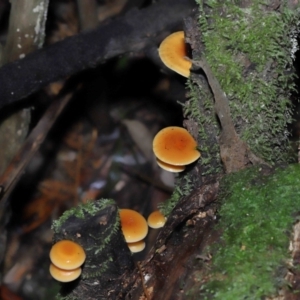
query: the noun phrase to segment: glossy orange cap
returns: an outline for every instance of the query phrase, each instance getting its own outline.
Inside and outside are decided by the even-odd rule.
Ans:
[[[184,38],[184,31],[180,31],[174,33],[170,35],[162,41],[158,50],[159,51],[159,55],[163,63],[169,68],[176,72],[185,77],[190,77],[190,69],[192,65],[190,61],[186,59],[187,55],[186,46]]]
[[[75,269],[79,267],[84,263],[86,256],[86,255],[82,247],[78,244],[72,241],[68,240],[62,240],[53,245],[50,251],[50,258],[52,263],[59,268],[66,270],[71,270]]]
[[[58,267],[51,263],[50,266],[49,270],[52,277],[58,281],[63,282],[68,282],[76,280],[81,274],[82,270],[80,267],[72,270],[66,270],[58,268]]]
[[[145,238],[148,232],[148,227],[147,222],[143,216],[139,213],[133,210],[129,209],[120,209],[120,219],[122,231],[124,236],[127,243],[133,243],[141,240]]]
[[[166,219],[164,215],[158,210],[153,212],[148,216],[147,222],[149,226],[150,227],[155,229],[163,227],[166,221]]]
[[[179,127],[174,126],[170,127],[167,127],[158,132],[153,141],[153,150],[156,157],[161,161],[171,165],[178,166],[188,165],[196,160],[200,157],[200,153],[197,149],[197,143],[194,139],[186,129]]]

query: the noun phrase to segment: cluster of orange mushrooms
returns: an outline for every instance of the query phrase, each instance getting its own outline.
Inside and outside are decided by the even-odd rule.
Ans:
[[[186,165],[190,164],[195,161],[200,157],[200,153],[197,149],[197,143],[187,130],[183,128],[174,126],[165,128],[158,132],[153,141],[153,150],[159,166],[164,169],[171,172],[180,172],[184,170]],[[69,240],[61,240],[52,246],[50,253],[50,273],[53,278],[61,282],[69,282],[75,280],[81,275],[82,269],[81,267],[86,258],[85,250],[78,244]],[[135,211],[130,209],[120,209],[120,219],[122,231],[129,248],[132,253],[141,252],[145,247],[144,239],[147,235],[148,231],[148,226],[152,228],[159,228],[164,226],[166,219],[159,211],[155,211],[149,215],[147,221],[142,215]],[[192,64],[187,58],[187,54],[183,30],[172,34],[165,39],[161,44],[158,51],[161,59],[166,66],[176,72],[185,77],[189,77]]]
[[[159,211],[155,211],[150,214],[147,220],[139,213],[133,210],[129,209],[120,209],[120,219],[122,231],[126,241],[129,248],[132,253],[136,253],[144,250],[145,246],[144,238],[148,235],[148,226],[155,229],[159,228],[164,226],[166,219]]]
[[[86,258],[85,250],[78,244],[69,240],[61,240],[53,245],[50,251],[50,258],[51,262],[49,270],[53,278],[61,282],[68,282],[76,280],[81,275],[82,269],[81,267]],[[145,247],[144,239],[148,232],[148,225],[152,228],[159,228],[164,226],[166,219],[159,211],[155,211],[150,214],[147,220],[139,213],[130,209],[120,209],[120,220],[122,231],[128,246],[131,252],[134,253],[142,251]]]

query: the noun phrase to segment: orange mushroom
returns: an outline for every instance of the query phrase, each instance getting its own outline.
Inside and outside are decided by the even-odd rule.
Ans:
[[[49,271],[52,277],[58,281],[63,282],[68,282],[73,281],[78,278],[81,274],[82,270],[80,267],[72,270],[67,270],[61,269],[56,266],[52,263],[50,265]]]
[[[163,227],[166,221],[166,219],[164,215],[158,210],[153,212],[148,216],[147,222],[149,226],[150,227],[155,229]]]
[[[137,212],[133,210],[129,209],[121,209],[119,213],[120,213],[120,219],[122,231],[124,236],[127,243],[132,243],[137,242],[145,238],[148,232],[148,227],[147,222],[143,216]]]
[[[171,165],[177,166],[181,166],[189,164],[195,161],[200,157],[200,153],[197,149],[197,143],[187,130],[181,127],[171,126],[172,127],[167,127],[158,132],[154,138],[153,143],[153,150],[156,157],[161,161]]]
[[[166,163],[162,161],[157,158],[156,161],[159,166],[163,169],[170,172],[177,173],[181,172],[185,170],[185,166],[177,166],[169,164]]]
[[[73,270],[81,266],[84,262],[85,261],[86,255],[82,247],[78,244],[72,241],[68,240],[62,240],[53,245],[50,251],[50,258],[52,263],[59,268],[66,270]]]
[[[184,31],[180,31],[174,33],[170,35],[162,41],[158,50],[159,51],[159,55],[163,63],[169,68],[176,72],[185,77],[190,77],[190,69],[192,65],[191,61],[186,59],[187,55],[186,46],[184,38]]]
[[[144,240],[142,240],[137,242],[131,243],[127,243],[128,247],[132,253],[135,253],[143,251],[145,249],[145,245],[146,245]]]

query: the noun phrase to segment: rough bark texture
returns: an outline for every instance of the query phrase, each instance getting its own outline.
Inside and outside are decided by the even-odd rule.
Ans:
[[[189,196],[183,198],[177,205],[163,228],[157,238],[156,243],[148,255],[144,262],[141,263],[141,268],[134,271],[140,275],[133,286],[131,291],[127,294],[126,299],[139,299],[143,293],[147,299],[157,299],[161,300],[176,299],[184,299],[185,295],[186,287],[192,285],[193,277],[191,276],[192,270],[196,263],[206,258],[203,249],[218,238],[218,234],[213,228],[216,223],[216,216],[215,218],[216,207],[213,203],[217,197],[219,184],[216,179],[205,183],[202,187],[197,189]]]

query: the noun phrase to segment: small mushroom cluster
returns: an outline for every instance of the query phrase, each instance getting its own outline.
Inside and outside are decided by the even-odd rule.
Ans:
[[[182,172],[185,168],[185,166],[192,163],[198,159],[201,155],[197,148],[197,143],[187,130],[181,127],[171,126],[163,129],[157,133],[153,140],[153,151],[157,159],[157,162],[160,167],[170,172]]]
[[[53,245],[50,251],[50,258],[51,262],[49,270],[53,278],[61,282],[68,282],[76,280],[81,275],[82,269],[81,267],[86,258],[85,250],[78,244],[69,240],[61,240]],[[166,218],[157,210],[150,214],[147,221],[145,219],[140,213],[130,209],[120,209],[120,218],[122,231],[129,248],[132,253],[141,252],[145,247],[144,239],[148,232],[148,225],[152,228],[159,228],[164,226]]]
[[[148,227],[147,223],[145,219],[142,215],[135,211],[130,209],[120,209],[120,218],[122,231],[129,248],[133,253],[142,251],[145,247],[145,243],[143,239],[145,238],[148,232]]]
[[[86,258],[86,254],[82,247],[78,244],[72,241],[68,240],[61,240],[52,246],[50,253],[50,258],[51,262],[49,271],[53,278],[61,282],[68,282],[72,281],[76,279],[80,276],[82,271],[81,266],[84,262]]]
[[[133,210],[129,209],[120,209],[120,219],[122,231],[126,242],[129,248],[132,253],[136,253],[142,251],[145,247],[145,243],[144,239],[148,233],[148,226],[152,228],[159,228],[164,226],[165,222],[165,218],[158,210],[150,214],[147,220],[139,213]]]

